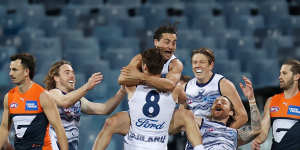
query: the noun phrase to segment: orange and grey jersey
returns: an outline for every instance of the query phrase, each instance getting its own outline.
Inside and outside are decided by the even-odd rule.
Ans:
[[[273,96],[270,103],[270,115],[272,123],[273,135],[273,137],[272,150],[279,150],[283,149],[288,150],[299,150],[300,148],[300,141],[299,143],[300,135],[300,101],[300,92],[298,92],[298,94],[293,97],[289,99],[284,98],[284,93],[278,94]]]
[[[49,132],[49,121],[44,113],[40,103],[40,96],[44,89],[38,84],[34,83],[28,91],[24,93],[19,92],[19,88],[15,87],[8,92],[8,105],[9,109],[10,117],[14,125],[15,132],[15,140],[14,145],[16,150],[53,150],[51,146],[51,142]]]

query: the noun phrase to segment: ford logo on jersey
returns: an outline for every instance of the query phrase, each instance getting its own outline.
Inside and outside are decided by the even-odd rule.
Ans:
[[[143,118],[139,118],[137,122],[136,121],[136,126],[139,127],[149,128],[158,129],[162,129],[164,126],[165,122],[161,123],[162,124],[157,123],[158,121],[159,120],[155,120]]]
[[[26,101],[25,108],[25,110],[32,111],[38,110],[38,108],[37,101],[30,100],[32,101]]]
[[[277,106],[273,106],[270,108],[270,112],[278,112],[280,108]]]
[[[290,105],[288,108],[288,114],[293,115],[300,116],[300,106],[298,106]]]

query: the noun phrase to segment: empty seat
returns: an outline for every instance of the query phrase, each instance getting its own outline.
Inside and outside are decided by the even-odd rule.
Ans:
[[[21,12],[19,13],[25,18],[24,21],[26,26],[32,28],[38,28],[43,20],[46,16],[45,15],[45,10],[43,5],[37,4],[33,4],[35,5],[26,5],[22,7],[21,7],[17,10]]]
[[[63,17],[64,15],[67,19],[67,23],[69,27],[74,28],[78,27],[79,25],[79,20],[81,15],[85,15],[89,14],[90,10],[90,7],[85,5],[74,5],[70,4],[72,5],[68,5],[65,7],[63,7],[62,11]]]
[[[67,18],[64,16],[51,16],[44,18],[41,24],[40,23],[40,28],[41,28],[46,32],[46,36],[53,37],[57,35],[57,33],[58,33],[62,30],[67,28]]]
[[[213,49],[215,57],[216,60],[225,59],[225,60],[229,59],[228,53],[229,52],[223,49]]]
[[[119,23],[121,23],[119,22],[123,20],[121,19],[128,18],[129,16],[129,8],[127,6],[121,5],[113,5],[112,7],[112,5],[108,7],[106,6],[99,7],[99,10],[100,14],[101,14],[108,18],[107,21],[109,26],[110,25],[116,25],[121,27]]]
[[[250,15],[251,11],[251,9],[256,8],[258,7],[252,2],[248,1],[239,1],[237,2],[232,2],[224,3],[224,7],[223,9],[226,16],[229,17],[232,15]]]
[[[227,45],[226,47],[229,53],[229,58],[231,59],[235,59],[236,57],[236,53],[235,55],[236,51],[238,51],[248,49],[254,49],[255,47],[255,42],[253,38],[254,37],[249,36],[248,37],[236,38],[231,38],[227,39],[226,43]]]
[[[8,87],[10,84],[10,80],[8,71],[10,70],[2,70],[4,69],[0,70],[0,85],[4,87]]]
[[[204,47],[213,49],[217,46],[216,45],[214,38],[210,37],[190,37],[192,38],[187,38],[183,40],[185,41],[181,41],[179,45],[180,45],[179,48],[186,48],[190,50],[198,49],[200,48],[204,48]]]
[[[266,51],[253,49],[245,49],[243,50],[239,50],[235,52],[235,58],[239,60],[241,64],[241,71],[245,72],[248,71],[247,65],[249,60],[264,59],[268,58],[267,57],[267,55]]]
[[[223,16],[214,17],[208,16],[198,16],[200,17],[196,18],[192,21],[191,28],[194,29],[201,29],[203,32],[205,36],[209,36],[214,35],[215,32],[221,31],[226,29],[225,25],[225,21]]]
[[[134,6],[140,6],[141,4],[141,0],[107,0],[107,2],[105,3],[112,5],[119,5]]]
[[[259,5],[260,7],[259,11],[264,15],[265,25],[268,27],[279,27],[280,22],[283,16],[284,17],[288,17],[289,12],[287,2],[285,1],[267,1],[263,3],[262,3]]]
[[[75,70],[76,78],[76,87],[78,87],[78,88],[85,84],[88,80],[88,78],[91,76],[89,75],[85,75],[84,73],[80,72],[79,72]]]
[[[213,12],[215,9],[219,9],[222,7],[216,3],[186,3],[184,13],[187,16],[189,24],[191,25],[193,21],[197,19],[202,16],[213,17]]]
[[[72,4],[81,5],[89,5],[100,6],[104,5],[103,2],[104,1],[98,0],[83,0],[85,1],[79,0],[70,0],[71,5]]]
[[[219,30],[215,32],[213,37],[215,38],[216,44],[216,48],[222,49],[226,49],[227,41],[230,41],[230,39],[237,39],[241,37],[241,34],[239,30],[235,29],[227,29],[225,30]]]
[[[93,36],[97,38],[99,40],[101,48],[106,49],[110,43],[113,44],[113,41],[116,39],[122,38],[123,36],[123,31],[121,27],[117,26],[98,26],[94,28],[93,32]]]
[[[107,84],[103,82],[101,83],[98,85],[97,85],[91,90],[87,93],[87,97],[92,100],[96,100],[94,101],[98,100],[98,103],[100,99],[101,101],[101,102],[105,103],[106,99],[110,98],[109,97],[109,95],[107,93],[112,89],[109,89],[108,84]]]
[[[37,73],[34,77],[33,81],[34,81],[40,85],[43,85],[41,86],[45,87],[45,84],[43,82],[46,76],[46,73]]]
[[[112,49],[104,53],[104,57],[105,59],[110,61],[111,70],[112,69],[120,69],[128,64],[132,58],[136,55],[135,50],[123,48],[118,48],[120,49]]]
[[[215,66],[214,69],[216,73],[224,74],[228,73],[226,74],[232,74],[239,73],[241,72],[241,68],[240,63],[238,60],[231,60],[221,59],[223,60],[218,60],[215,62]]]
[[[145,19],[145,23],[146,29],[153,30],[155,29],[162,24],[167,24],[166,20],[167,16],[167,6],[162,4],[160,5],[151,5],[147,4],[149,5],[142,5],[140,10],[142,11],[140,13],[142,17],[143,15]]]
[[[20,13],[14,12],[12,12],[7,14],[1,18],[0,19],[0,24],[2,25],[3,29],[3,31],[2,31],[4,35],[9,37],[10,36],[14,36],[18,34],[20,30],[24,27],[23,22],[24,22],[24,18],[22,17]]]
[[[274,58],[278,57],[278,49],[279,47],[278,38],[270,37],[266,37],[268,38],[264,39],[262,47],[263,47],[264,51],[266,51],[267,54],[267,58]]]
[[[124,30],[124,36],[127,37],[138,37],[143,33],[145,32],[145,22],[144,17],[138,16],[134,17],[125,18],[121,20],[122,22],[122,27],[121,25],[123,32]]]
[[[20,50],[23,51],[28,51],[30,47],[31,43],[30,42],[34,41],[34,39],[44,38],[45,36],[45,32],[42,30],[37,28],[33,28],[27,27],[23,29],[19,32],[19,36],[21,39],[21,43]]]
[[[3,64],[4,66],[4,64],[9,62],[10,60],[10,56],[11,56],[17,53],[17,49],[14,47],[4,47],[0,46],[0,67],[1,69]]]
[[[74,38],[78,39],[76,38],[84,38],[83,32],[82,30],[74,29],[63,29],[65,30],[61,30],[60,34],[59,32],[58,35],[61,39],[63,41]]]
[[[115,49],[125,48],[126,49],[132,49],[129,51],[131,51],[136,54],[138,54],[141,50],[140,46],[140,42],[138,38],[134,37],[128,37],[124,38],[119,38],[115,39],[112,41],[105,43],[104,42],[106,49],[102,52],[109,51]],[[105,59],[105,56],[103,56],[101,57]]]
[[[188,30],[189,28],[188,20],[187,17],[183,16],[171,16],[173,17],[169,17],[168,20],[171,24],[175,24],[177,29],[181,31],[180,32],[183,30]]]
[[[181,60],[184,65],[187,61],[191,61],[191,51],[190,49],[182,48],[177,48],[176,53],[175,51],[175,56],[180,60]]]
[[[247,72],[251,73],[253,77],[253,84],[256,85],[257,88],[262,87],[270,86],[274,86],[278,85],[279,81],[278,79],[280,67],[279,69],[278,59],[257,59],[255,60],[249,60],[247,66],[248,69]]]
[[[56,52],[56,55],[62,55],[62,45],[60,39],[56,37],[50,37],[52,38],[44,37],[38,37],[31,39],[29,46],[28,52],[43,51],[41,50],[48,51],[50,50]]]
[[[263,16],[257,15],[258,16],[242,15],[237,15],[235,16],[231,16],[232,18],[230,23],[229,21],[229,26],[234,29],[239,29],[241,31],[242,35],[248,35],[252,36],[255,29],[258,28],[263,28],[264,26],[264,20]]]
[[[77,51],[84,51],[91,54],[92,55],[94,55],[100,58],[100,47],[99,47],[97,39],[92,37],[88,38],[83,38],[77,37],[79,38],[73,37],[75,38],[71,38],[64,40],[64,53],[76,53]],[[81,52],[77,52],[79,53]]]

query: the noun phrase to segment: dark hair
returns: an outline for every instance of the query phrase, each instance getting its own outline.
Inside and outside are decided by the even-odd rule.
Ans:
[[[56,83],[54,79],[54,76],[58,76],[59,74],[59,69],[62,65],[66,64],[71,65],[71,63],[67,61],[63,60],[59,61],[53,64],[49,70],[43,82],[44,82],[45,85],[47,90],[50,90],[56,88]]]
[[[161,54],[160,53],[160,49],[158,48],[151,48],[142,52],[142,61],[147,67],[149,71],[149,73],[156,75],[157,74],[161,74],[161,72],[163,68],[165,61],[165,60]]]
[[[27,69],[29,69],[29,76],[31,80],[34,78],[35,70],[35,57],[32,55],[28,53],[18,53],[20,54],[16,54],[12,56],[10,56],[10,60],[13,61],[18,60],[16,59],[20,59],[21,61],[22,66]]]
[[[290,65],[291,67],[291,72],[294,74],[292,75],[300,74],[300,61],[299,61],[295,59],[289,59],[285,61],[282,65]],[[300,91],[300,79],[298,79],[298,88]]]
[[[153,40],[155,40],[155,39],[159,41],[162,37],[163,32],[164,33],[177,34],[177,30],[175,25],[169,24],[170,25],[161,26],[155,30],[153,37]]]
[[[235,118],[235,112],[234,107],[231,101],[227,96],[222,96],[225,97],[230,103],[230,110],[233,111],[233,115],[228,117],[230,118],[227,120],[226,126],[230,127],[233,122],[235,121],[234,116]]]
[[[210,63],[215,62],[215,58],[214,53],[211,49],[207,48],[201,48],[199,49],[193,50],[192,53],[191,58],[196,54],[202,54],[208,57],[209,64],[212,64]]]

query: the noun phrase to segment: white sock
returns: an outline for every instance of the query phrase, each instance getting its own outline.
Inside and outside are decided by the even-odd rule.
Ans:
[[[201,144],[200,144],[196,146],[192,149],[197,150],[205,150],[204,146]]]

